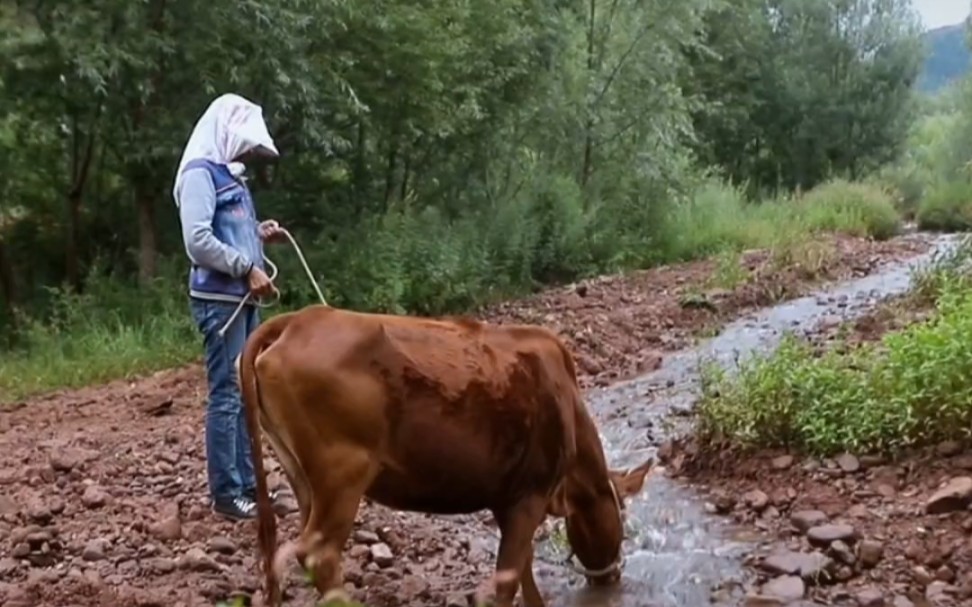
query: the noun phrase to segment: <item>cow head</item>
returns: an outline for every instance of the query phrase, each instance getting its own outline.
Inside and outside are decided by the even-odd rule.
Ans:
[[[559,491],[551,505],[551,513],[565,517],[567,537],[572,551],[581,564],[579,571],[586,577],[589,584],[599,586],[615,584],[620,581],[623,559],[621,551],[624,534],[624,522],[625,500],[639,492],[653,464],[650,460],[637,467],[626,471],[608,471],[608,477],[597,485],[581,491],[574,490],[566,485]]]

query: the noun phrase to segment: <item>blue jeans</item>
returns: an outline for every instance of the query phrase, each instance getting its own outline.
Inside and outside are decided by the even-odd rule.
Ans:
[[[209,491],[214,502],[224,504],[255,488],[255,477],[252,464],[250,444],[241,397],[236,378],[235,359],[242,351],[246,339],[259,323],[258,309],[250,305],[245,305],[222,338],[218,333],[236,309],[236,304],[190,298],[190,308],[197,326],[204,337],[205,359],[209,391],[205,427],[205,442]]]

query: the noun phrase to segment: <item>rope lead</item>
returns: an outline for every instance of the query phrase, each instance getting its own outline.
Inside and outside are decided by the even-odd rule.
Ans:
[[[281,228],[282,233],[286,236],[296,253],[304,269],[306,274],[316,293],[322,305],[328,305],[322,292],[304,256],[300,247],[293,236],[288,230]],[[245,297],[241,300],[231,316],[223,327],[218,331],[218,335],[223,338],[228,329],[236,319],[242,309],[252,298],[252,293],[247,293]],[[275,297],[272,301],[265,303],[258,300],[253,301],[253,305],[262,308],[267,308],[279,302],[280,296],[279,290],[275,290]],[[275,280],[278,274],[278,267],[264,254],[264,260],[271,270],[269,277],[271,282]]]

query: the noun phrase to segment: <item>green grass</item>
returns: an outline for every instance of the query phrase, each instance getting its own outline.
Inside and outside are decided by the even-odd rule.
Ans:
[[[717,284],[730,289],[742,280],[738,254],[745,249],[772,248],[779,265],[797,265],[812,275],[827,265],[828,251],[814,240],[820,232],[833,231],[884,238],[893,233],[898,223],[890,198],[877,187],[833,181],[799,198],[750,203],[738,189],[711,180],[669,214],[653,233],[640,236],[597,205],[585,209],[580,194],[565,182],[554,180],[537,184],[523,200],[485,211],[483,218],[456,220],[427,209],[396,209],[361,223],[357,230],[334,239],[301,242],[312,268],[322,273],[324,290],[331,304],[352,309],[433,314],[469,311],[484,303],[529,292],[539,285],[570,281],[586,275],[656,263],[718,256]],[[184,286],[184,260],[178,255],[153,286],[139,289],[94,269],[82,297],[53,289],[48,312],[20,320],[19,347],[3,352],[0,361],[0,402],[16,401],[53,389],[77,387],[157,371],[201,358],[202,341],[191,321]],[[264,317],[314,300],[313,293],[288,246],[271,252],[281,271],[279,285],[286,298],[280,306],[264,311]]]
[[[923,229],[948,232],[969,231],[972,227],[972,183],[962,180],[953,180],[939,184],[932,188],[920,202],[916,216],[919,227]]]
[[[745,361],[735,377],[712,367],[706,369],[698,430],[702,445],[742,449],[783,448],[820,455],[849,451],[860,453],[892,453],[905,448],[931,444],[942,440],[967,438],[972,431],[972,281],[961,265],[972,257],[972,247],[967,243],[954,254],[946,256],[916,278],[916,294],[934,301],[935,312],[931,319],[884,336],[879,342],[841,353],[842,348],[834,348],[819,357],[806,342],[788,335],[774,353]]]
[[[783,248],[810,240],[824,231],[878,239],[888,239],[900,231],[901,220],[891,195],[875,185],[836,180],[824,184],[803,195],[754,203],[746,200],[741,190],[718,182],[705,183],[692,198],[676,207],[668,217],[665,233],[670,235],[667,245],[673,259],[691,259],[725,252],[762,248]]]

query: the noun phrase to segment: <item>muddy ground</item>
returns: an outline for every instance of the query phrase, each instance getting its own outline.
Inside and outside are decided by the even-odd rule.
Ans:
[[[207,507],[202,434],[206,383],[200,366],[193,365],[144,378],[39,397],[0,413],[0,604],[8,606],[207,606],[237,594],[248,594],[259,586],[255,534],[252,524],[231,524],[212,517]],[[834,236],[805,263],[780,270],[766,252],[748,252],[736,269],[708,260],[622,276],[596,279],[483,311],[481,317],[495,321],[540,323],[559,330],[575,347],[585,386],[602,385],[656,368],[666,352],[677,350],[729,320],[758,307],[808,292],[816,282],[865,275],[883,262],[912,256],[927,249],[927,238],[915,235],[880,243]],[[391,512],[380,507],[364,505],[344,559],[348,584],[354,596],[376,607],[397,605],[464,606],[473,588],[492,570],[490,543],[493,532],[485,517],[444,518]],[[874,470],[838,477],[819,471],[805,477],[839,496],[838,487],[865,483]],[[896,476],[896,491],[918,493],[937,481],[938,473],[925,471],[917,476]],[[289,587],[293,605],[310,605],[311,593],[293,577]],[[938,518],[926,521],[928,538],[945,529],[954,540],[953,523]],[[280,537],[295,537],[296,512],[284,517]],[[939,562],[923,563],[932,576],[946,576]],[[915,501],[895,501],[902,508],[915,507]],[[272,474],[271,485],[280,482],[279,472]],[[783,504],[774,507],[786,518]]]
[[[904,454],[894,460],[862,454],[847,453],[824,459],[796,457],[780,449],[744,454],[696,454],[690,440],[667,448],[672,475],[704,488],[708,510],[731,517],[740,524],[765,532],[763,549],[749,556],[763,587],[751,601],[753,605],[805,604],[796,597],[819,604],[904,607],[972,605],[972,506],[966,506],[972,499],[972,453],[970,445],[952,441]],[[845,352],[880,340],[883,336],[933,316],[933,302],[908,294],[887,300],[852,322],[821,324],[812,333],[802,336],[820,353],[832,350]]]

